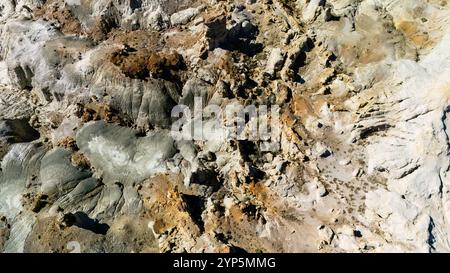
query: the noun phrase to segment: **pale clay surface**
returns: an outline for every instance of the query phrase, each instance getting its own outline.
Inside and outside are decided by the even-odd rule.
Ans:
[[[272,252],[450,252],[450,148],[448,115],[450,102],[450,4],[445,0],[265,0],[261,1],[175,0],[64,0],[1,0],[0,6],[0,249],[5,252],[68,252],[71,242],[78,242],[82,252],[232,252],[241,250]],[[211,132],[212,120],[203,123],[206,140],[187,141],[174,139],[170,134],[171,110],[177,104],[194,105],[194,96],[201,96],[204,102],[221,106],[244,104],[267,104],[280,106],[280,122],[273,130],[281,138],[277,145],[265,146],[259,141],[225,141],[221,138],[227,131]]]

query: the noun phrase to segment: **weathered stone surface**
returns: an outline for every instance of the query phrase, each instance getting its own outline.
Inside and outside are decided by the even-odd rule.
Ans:
[[[450,5],[445,1],[406,0],[402,1],[350,0],[249,1],[163,0],[124,1],[110,0],[6,0],[0,5],[0,250],[7,252],[235,252],[450,252],[449,154],[448,117],[450,101]],[[230,139],[234,126],[221,126],[209,111],[258,107],[264,105],[280,109],[265,116],[224,116],[227,125],[242,125],[240,138]],[[177,104],[192,113],[174,136],[170,131],[176,119],[171,112]],[[249,138],[255,125],[277,120],[263,136],[272,139]],[[191,135],[193,128],[202,130],[194,139],[176,138]],[[193,112],[204,109],[205,116],[199,117]]]

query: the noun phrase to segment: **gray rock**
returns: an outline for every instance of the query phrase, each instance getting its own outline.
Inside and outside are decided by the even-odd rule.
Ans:
[[[175,153],[174,141],[170,136],[169,132],[165,131],[151,132],[145,137],[137,137],[136,132],[131,129],[114,125],[110,125],[103,122],[92,122],[85,125],[77,134],[76,138],[78,147],[90,161],[91,165],[96,171],[106,185],[113,185],[116,181],[127,184],[139,182],[150,176],[167,171],[165,159],[166,160],[172,157]]]
[[[26,119],[20,119],[18,120],[0,120],[0,140],[10,143],[30,142],[39,138],[39,132],[35,130],[35,129],[31,127]]]
[[[276,73],[283,67],[285,56],[281,49],[279,48],[273,48],[270,52],[269,56],[268,57],[265,71],[267,75],[268,75],[272,78],[275,77]]]
[[[186,24],[198,15],[206,7],[202,6],[199,6],[201,7],[193,8],[188,8],[184,10],[175,13],[171,15],[170,19],[172,26],[182,25]]]
[[[48,152],[42,159],[40,171],[40,178],[42,182],[41,191],[45,194],[52,196],[54,195],[59,196],[67,193],[80,183],[80,181],[85,179],[91,176],[91,173],[87,170],[83,170],[76,167],[71,164],[71,157],[72,153],[68,150],[56,148]]]

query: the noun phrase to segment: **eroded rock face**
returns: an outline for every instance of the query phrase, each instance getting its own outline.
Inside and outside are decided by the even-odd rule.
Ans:
[[[4,252],[334,252],[450,252],[449,157],[448,116],[450,101],[450,5],[445,1],[406,0],[402,1],[378,0],[219,1],[149,0],[116,1],[66,0],[10,0],[0,3],[0,248]],[[224,116],[226,124],[242,124],[243,138],[226,138],[234,132],[228,127],[217,130],[214,115],[205,115],[201,124],[194,111],[252,106],[278,108],[267,116]],[[192,113],[178,131],[182,136],[201,128],[201,134],[191,139],[178,138],[171,130],[177,119],[171,115],[176,105],[183,105]],[[253,126],[270,122],[270,140],[249,137]]]
[[[103,121],[86,124],[78,133],[76,139],[80,152],[86,156],[89,160],[91,167],[98,171],[102,179],[103,183],[108,184],[119,182],[127,184],[140,182],[146,178],[161,173],[167,172],[166,162],[176,154],[175,142],[167,131],[151,132],[143,137],[136,137],[136,132],[128,128],[105,124]]]

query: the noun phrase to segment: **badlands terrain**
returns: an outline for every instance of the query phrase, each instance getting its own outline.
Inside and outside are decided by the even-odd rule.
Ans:
[[[450,116],[450,2],[445,0],[45,0],[0,0],[0,252],[446,252],[450,251]],[[225,138],[221,132],[212,130],[213,117],[204,117],[201,126],[206,135],[192,139],[174,137],[172,110],[178,105],[194,108],[196,98],[202,98],[200,108],[214,105],[222,109],[230,105],[261,106],[276,110],[262,116],[244,118],[244,128],[250,130],[252,124],[270,123],[271,142],[258,138]],[[189,131],[195,116],[180,131]]]

